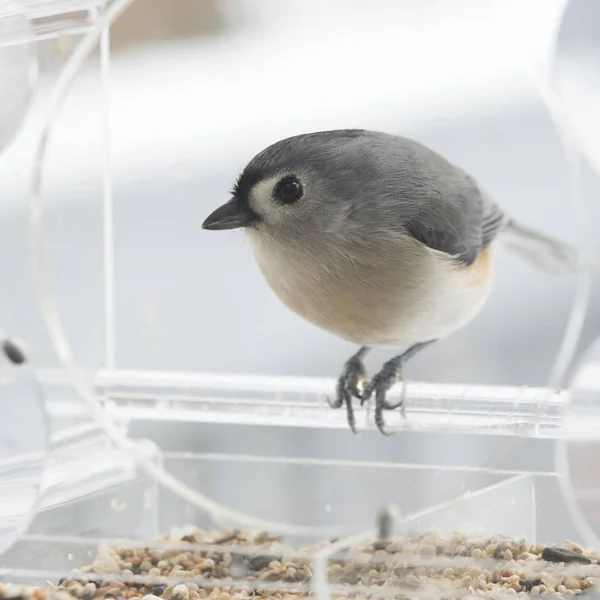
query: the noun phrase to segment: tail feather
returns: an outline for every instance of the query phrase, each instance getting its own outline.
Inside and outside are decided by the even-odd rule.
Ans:
[[[520,255],[529,262],[538,268],[551,273],[572,273],[599,266],[584,255],[575,247],[546,235],[530,229],[510,220],[506,225],[502,233],[501,238],[506,246]]]

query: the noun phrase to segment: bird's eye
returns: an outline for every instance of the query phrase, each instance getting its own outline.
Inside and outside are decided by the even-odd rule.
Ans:
[[[279,181],[274,191],[276,198],[281,202],[287,204],[295,202],[301,198],[303,194],[303,188],[300,182],[294,177],[289,177]]]

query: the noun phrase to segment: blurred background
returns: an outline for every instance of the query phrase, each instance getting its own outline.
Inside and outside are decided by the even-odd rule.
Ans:
[[[279,138],[312,130],[361,127],[417,138],[473,174],[511,214],[528,225],[594,252],[600,250],[598,236],[581,237],[573,207],[565,154],[510,29],[522,24],[518,13],[498,21],[495,4],[469,0],[138,0],[111,30],[110,83],[102,79],[98,54],[88,61],[69,95],[50,144],[44,183],[47,252],[53,275],[53,289],[79,363],[91,372],[105,366],[103,290],[102,217],[103,140],[109,136],[114,193],[116,357],[117,368],[336,377],[354,347],[308,324],[286,309],[267,287],[240,232],[214,234],[199,227],[208,213],[225,201],[239,172],[253,155]],[[574,292],[575,277],[542,274],[503,250],[498,254],[495,288],[482,314],[468,326],[415,358],[405,371],[412,380],[472,384],[544,385],[559,346]],[[46,378],[61,377],[31,286],[27,233],[26,202],[35,145],[52,84],[66,59],[103,4],[99,1],[57,2],[23,1],[39,40],[40,80],[22,128],[0,159],[0,319],[23,340]],[[440,460],[482,463],[504,442],[407,435],[384,439],[372,433],[355,440],[348,432],[245,430],[215,426],[134,424],[134,433],[155,438],[167,449],[246,451],[380,457],[437,453]],[[594,0],[572,0],[559,36],[560,66],[566,74],[600,72],[593,24],[600,20],[600,5]],[[600,217],[599,184],[588,165],[583,167],[584,192],[592,200],[591,225]],[[526,36],[535,45],[547,2],[531,2]],[[581,343],[582,350],[599,334],[600,312],[591,309]],[[512,459],[518,464],[550,461],[549,454],[519,451]],[[571,108],[583,133],[593,129],[592,112],[584,113],[576,103]],[[393,353],[377,351],[367,359],[371,372]],[[107,102],[110,107],[110,128],[103,119]],[[600,301],[595,290],[592,307]]]

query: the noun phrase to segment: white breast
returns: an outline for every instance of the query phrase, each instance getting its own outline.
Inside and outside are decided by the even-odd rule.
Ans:
[[[271,288],[288,307],[314,324],[352,342],[367,346],[402,347],[425,341],[442,338],[469,322],[479,311],[487,298],[492,280],[491,257],[489,248],[482,252],[475,263],[469,267],[460,266],[446,255],[432,250],[408,237],[370,260],[360,263],[339,257],[323,256],[324,251],[291,249],[271,242],[262,236],[250,235],[259,266]]]

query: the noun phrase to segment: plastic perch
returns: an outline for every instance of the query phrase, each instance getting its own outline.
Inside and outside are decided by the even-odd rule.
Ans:
[[[96,392],[103,398],[106,409],[119,418],[128,419],[321,428],[348,428],[345,410],[334,410],[327,405],[327,397],[335,389],[334,379],[273,376],[185,373],[153,371],[105,370],[97,372],[94,380]],[[542,388],[497,386],[468,386],[409,382],[404,391],[404,410],[389,411],[385,414],[388,431],[411,430],[549,438],[559,438],[564,410],[568,402],[568,391]],[[359,407],[357,402],[356,416],[358,429],[372,429],[371,406]],[[403,394],[403,385],[399,385],[390,392],[390,400]]]

